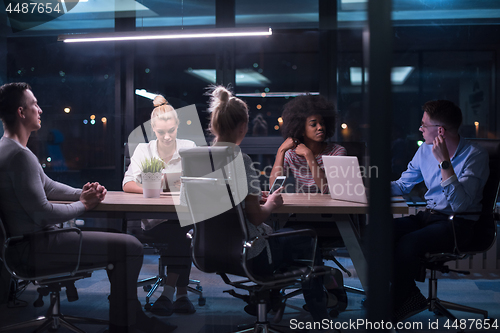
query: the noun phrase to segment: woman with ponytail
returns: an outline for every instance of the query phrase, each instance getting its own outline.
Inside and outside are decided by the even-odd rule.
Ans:
[[[145,236],[157,238],[161,241],[168,243],[168,254],[162,258],[167,266],[167,277],[162,295],[157,299],[150,310],[154,314],[162,316],[169,316],[173,313],[180,313],[191,314],[195,312],[194,306],[187,296],[187,287],[192,264],[190,252],[190,241],[186,237],[189,227],[182,228],[177,221],[171,221],[167,224],[165,219],[145,219],[141,221]],[[142,187],[137,183],[141,173],[140,164],[144,159],[154,157],[162,159],[165,164],[165,172],[181,173],[181,160],[178,149],[196,147],[195,143],[191,140],[177,139],[177,133],[179,122],[177,113],[161,94],[153,100],[154,108],[151,114],[151,125],[157,139],[146,143],[139,143],[132,156],[130,165],[124,176],[123,183],[123,191],[134,193],[143,193]],[[165,181],[166,191],[178,191],[181,184],[174,184],[175,188],[169,188],[169,183]],[[174,302],[174,294],[177,288],[177,294]]]
[[[210,87],[208,94],[210,98],[209,106],[210,118],[209,130],[214,136],[214,145],[239,145],[247,133],[249,118],[247,104],[240,99],[232,95],[230,91],[222,86]],[[252,160],[248,155],[242,154],[245,167],[248,189],[248,194],[243,202],[243,206],[249,237],[253,238],[273,233],[272,227],[264,223],[273,211],[283,205],[283,199],[281,195],[281,189],[270,194],[264,204],[260,205],[261,191],[258,176],[252,166]],[[307,253],[311,251],[310,242],[301,242],[298,236],[293,237],[272,237],[267,241],[255,242],[247,254],[247,264],[256,275],[267,276],[283,265],[292,264],[291,252],[303,251]],[[326,307],[326,299],[324,294],[322,276],[305,281],[302,286],[304,298],[315,321],[319,321],[329,318]],[[246,307],[248,313],[252,309],[250,305]],[[314,264],[321,264],[319,261]],[[289,251],[292,247],[294,251]]]

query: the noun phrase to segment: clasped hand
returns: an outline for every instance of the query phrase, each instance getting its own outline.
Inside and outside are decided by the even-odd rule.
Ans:
[[[91,183],[86,183],[83,187],[80,197],[80,201],[84,204],[86,211],[94,208],[102,201],[103,201],[106,195],[107,191],[105,187],[101,185],[97,182]]]

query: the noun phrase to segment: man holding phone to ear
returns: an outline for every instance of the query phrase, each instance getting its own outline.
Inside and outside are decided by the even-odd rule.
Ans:
[[[455,229],[459,246],[466,243],[479,216],[475,215],[460,215],[460,213],[481,211],[482,192],[489,174],[488,154],[459,135],[458,131],[462,121],[461,109],[452,102],[444,100],[426,102],[423,107],[424,112],[419,130],[422,134],[425,141],[419,148],[400,179],[391,183],[393,195],[408,194],[415,185],[424,181],[428,190],[425,195],[427,204],[426,210],[413,215],[393,220],[394,228],[394,272],[391,289],[394,309],[393,322],[401,321],[426,308],[427,301],[414,282],[420,270],[420,258],[427,253],[445,252],[453,250],[454,244],[452,225],[449,219],[449,215],[455,214]]]

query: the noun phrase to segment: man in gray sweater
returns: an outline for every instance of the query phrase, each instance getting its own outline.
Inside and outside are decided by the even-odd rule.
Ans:
[[[40,118],[42,111],[29,85],[25,83],[11,83],[0,86],[0,118],[3,122],[4,134],[0,141],[0,217],[9,237],[29,234],[33,236],[23,242],[16,244],[17,256],[20,265],[26,265],[36,271],[45,270],[51,265],[70,260],[78,254],[79,237],[76,232],[48,233],[45,230],[57,228],[56,224],[75,217],[95,207],[105,198],[106,189],[98,183],[87,183],[79,190],[52,180],[44,172],[35,155],[26,146],[31,133],[41,128]],[[80,261],[80,267],[89,268],[108,267],[108,275],[111,285],[110,308],[110,332],[172,332],[176,327],[162,322],[156,318],[150,318],[144,314],[137,296],[137,280],[143,261],[143,246],[135,237],[125,234],[83,231]],[[49,200],[76,201],[70,204],[53,204]]]

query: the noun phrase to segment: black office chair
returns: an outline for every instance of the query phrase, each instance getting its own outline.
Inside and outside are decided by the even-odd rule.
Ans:
[[[68,228],[46,231],[20,236],[15,236],[11,237],[8,227],[0,220],[0,232],[4,237],[2,240],[2,261],[6,268],[12,276],[19,280],[30,281],[36,285],[40,286],[37,290],[39,294],[38,298],[34,303],[34,307],[40,307],[44,305],[43,296],[50,295],[50,305],[45,316],[40,317],[28,321],[7,326],[0,328],[0,332],[4,332],[24,328],[38,326],[35,331],[40,332],[46,330],[55,331],[61,326],[78,333],[86,333],[72,323],[79,323],[108,325],[109,321],[90,318],[70,316],[63,315],[60,310],[60,293],[63,287],[66,288],[67,299],[70,302],[78,300],[78,294],[74,284],[77,280],[90,277],[93,271],[99,269],[105,269],[108,267],[86,269],[80,265],[81,237],[81,231],[77,228]],[[78,247],[78,254],[68,262],[58,260],[45,269],[36,268],[36,271],[30,263],[23,260],[24,257],[19,255],[18,246],[28,243],[38,237],[43,237],[50,234],[66,233],[75,232],[80,235],[80,243],[74,245]]]
[[[148,312],[154,304],[150,300],[150,299],[159,287],[164,285],[166,281],[166,258],[169,257],[168,243],[161,239],[161,237],[152,237],[144,234],[140,226],[140,221],[123,221],[127,231],[134,236],[143,244],[154,249],[157,254],[159,254],[158,263],[158,274],[152,277],[139,280],[137,284],[139,288],[143,286],[143,290],[148,293],[145,298],[146,302],[144,307]],[[198,305],[203,307],[206,303],[206,299],[203,295],[203,290],[200,280],[190,279],[186,290],[198,295]],[[131,152],[127,143],[124,143],[124,173],[130,164]],[[140,126],[143,131],[144,140],[147,140],[147,135],[143,125]]]
[[[319,275],[331,274],[331,269],[323,266],[319,267],[312,267],[316,242],[315,232],[311,230],[303,230],[273,234],[264,237],[287,237],[291,235],[309,235],[312,245],[310,258],[286,270],[264,277],[255,275],[247,264],[247,253],[257,239],[249,239],[242,203],[246,194],[236,183],[242,180],[246,183],[245,169],[234,159],[236,147],[220,147],[199,147],[180,151],[183,168],[181,199],[185,199],[188,210],[187,217],[194,225],[194,236],[192,246],[193,261],[200,270],[207,273],[216,273],[221,276],[224,282],[236,288],[248,291],[249,296],[239,295],[234,290],[228,291],[231,295],[241,298],[252,304],[257,304],[257,321],[251,328],[239,332],[277,332],[267,320],[267,307],[270,302],[270,290],[280,290],[290,286],[295,286],[303,280]],[[285,295],[275,317],[275,322],[279,321],[283,313],[287,296]],[[227,274],[244,277],[243,280],[232,281]],[[213,211],[220,207],[226,207],[227,211]]]
[[[436,253],[428,254],[421,260],[424,268],[418,281],[425,282],[425,269],[430,269],[428,305],[428,310],[440,315],[444,315],[451,320],[456,320],[456,317],[448,310],[454,310],[461,311],[483,315],[485,319],[488,318],[488,311],[453,303],[438,299],[437,294],[437,271],[444,273],[455,272],[462,274],[469,274],[471,272],[451,269],[445,264],[449,261],[453,261],[467,259],[473,255],[481,255],[488,250],[495,244],[496,238],[496,222],[499,218],[495,211],[499,188],[500,180],[500,140],[482,139],[472,139],[471,141],[487,150],[489,155],[489,162],[490,174],[483,191],[482,208],[482,212],[468,213],[470,215],[480,215],[479,220],[475,223],[473,237],[472,241],[466,245],[461,247],[457,245],[456,235],[454,233],[455,241],[455,245],[453,250],[449,253]],[[449,219],[453,222],[453,216]]]

